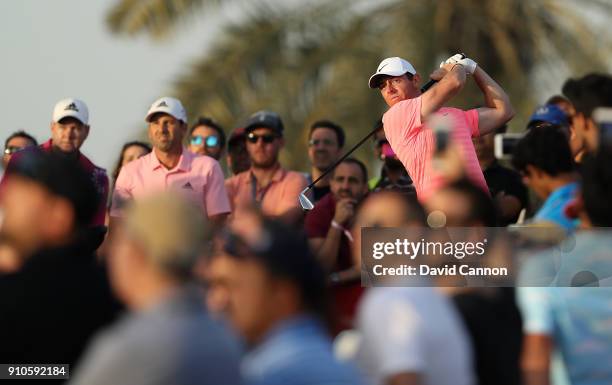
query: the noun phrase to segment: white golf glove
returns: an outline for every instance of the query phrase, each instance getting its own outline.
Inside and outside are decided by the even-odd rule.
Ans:
[[[466,74],[472,75],[477,67],[477,63],[473,60],[468,58],[463,54],[455,54],[447,59],[447,60],[441,63],[440,67],[446,64],[461,64],[466,70]]]

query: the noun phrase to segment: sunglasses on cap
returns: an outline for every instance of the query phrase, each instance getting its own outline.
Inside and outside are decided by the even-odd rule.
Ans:
[[[190,144],[196,146],[200,146],[204,144],[207,147],[214,147],[219,145],[220,141],[218,137],[214,135],[209,136],[205,137],[199,135],[195,135],[190,138]]]
[[[28,146],[24,147],[13,146],[9,146],[4,149],[4,154],[7,155],[12,155],[26,148]]]
[[[309,146],[312,147],[322,144],[326,146],[331,146],[335,145],[335,142],[329,139],[310,139],[308,143]]]
[[[261,139],[262,139],[264,143],[268,144],[273,142],[278,136],[273,134],[257,135],[252,132],[247,135],[247,141],[254,144],[258,142],[260,138]]]

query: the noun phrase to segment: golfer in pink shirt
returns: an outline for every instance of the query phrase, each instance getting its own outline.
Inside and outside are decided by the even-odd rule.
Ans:
[[[183,139],[187,129],[186,123],[187,119],[185,111],[180,101],[169,97],[164,97],[154,102],[147,114],[146,120],[149,124],[149,137],[153,146],[152,152],[128,164],[121,169],[114,189],[110,217],[121,217],[121,208],[127,201],[160,191],[173,190],[180,194],[202,208],[204,214],[213,221],[222,222],[231,210],[225,186],[223,173],[217,161],[210,157],[202,155],[195,155],[183,148]]]
[[[409,62],[399,57],[393,57],[383,60],[369,80],[369,87],[379,89],[384,100],[390,108],[383,116],[385,134],[392,148],[407,170],[413,181],[419,198],[422,202],[438,187],[442,184],[441,177],[432,165],[436,144],[434,132],[426,123],[431,114],[443,115],[450,124],[450,137],[454,145],[459,151],[463,165],[463,173],[471,182],[480,187],[488,193],[488,188],[478,162],[471,138],[489,132],[510,120],[514,113],[508,97],[501,87],[472,60],[455,55],[442,64],[430,77],[439,82],[423,94],[420,90],[420,76]],[[483,93],[485,107],[466,111],[443,106],[464,87],[468,75],[472,75],[476,83]]]

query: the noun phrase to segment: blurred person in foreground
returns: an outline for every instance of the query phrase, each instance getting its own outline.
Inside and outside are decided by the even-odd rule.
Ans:
[[[245,128],[246,138],[246,146],[251,162],[251,166],[249,170],[227,179],[225,183],[232,207],[232,216],[233,220],[239,220],[243,213],[249,211],[252,206],[260,208],[264,215],[277,218],[289,224],[301,223],[303,219],[303,212],[298,200],[298,196],[307,184],[305,177],[299,172],[287,170],[280,165],[279,158],[280,151],[284,146],[284,140],[283,136],[284,126],[280,116],[274,112],[261,110],[250,116]]]
[[[494,148],[494,138],[496,134],[506,133],[507,128],[506,124],[487,134],[472,138],[480,166],[489,189],[489,191],[495,202],[499,215],[500,225],[505,226],[516,222],[522,209],[528,207],[528,200],[527,189],[522,182],[520,174],[512,169],[502,166],[495,157]]]
[[[586,154],[594,154],[599,148],[600,144],[599,129],[592,116],[593,111],[599,107],[612,107],[612,76],[605,74],[600,74],[592,73],[578,79],[570,79],[565,82],[562,89],[563,94],[568,98],[573,107],[572,113],[570,116],[571,128],[577,137],[576,142],[583,142],[583,152]]]
[[[425,201],[431,192],[444,183],[444,178],[436,174],[432,164],[433,155],[437,146],[434,131],[426,121],[432,114],[437,113],[451,122],[450,133],[460,152],[462,167],[467,178],[488,193],[488,188],[477,159],[471,138],[487,133],[509,121],[514,114],[509,98],[500,86],[473,60],[457,54],[446,60],[430,77],[439,82],[422,94],[420,90],[421,77],[409,62],[399,57],[393,57],[383,60],[369,80],[369,88],[378,88],[389,109],[383,116],[385,134],[393,150],[405,167],[413,181],[420,201]],[[468,74],[472,76],[483,94],[485,107],[467,111],[442,107],[461,91],[466,82]]]
[[[110,226],[112,230],[114,224],[121,218],[123,205],[130,200],[137,200],[157,192],[170,190],[179,192],[184,197],[197,206],[208,219],[217,223],[223,223],[231,210],[224,184],[224,176],[218,162],[211,157],[195,155],[183,147],[183,139],[187,130],[187,115],[180,101],[170,97],[162,97],[151,105],[144,120],[148,123],[148,134],[153,147],[152,152],[126,165],[121,169],[114,189],[110,214]]]
[[[0,233],[0,362],[7,363],[69,364],[73,366],[77,362],[89,339],[96,331],[113,320],[120,307],[112,295],[104,269],[97,262],[87,240],[88,227],[98,208],[98,195],[91,177],[75,162],[54,152],[30,151],[13,160],[5,178],[0,198],[0,208],[4,217]]]
[[[449,285],[441,289],[451,297],[467,328],[474,350],[476,372],[479,385],[517,385],[521,383],[519,362],[521,350],[522,332],[521,316],[515,301],[515,290],[510,287],[461,287]],[[446,227],[495,227],[498,223],[497,212],[493,202],[488,195],[465,179],[446,186],[434,194],[425,205],[429,213],[440,212],[444,213]],[[486,235],[489,240],[484,258],[493,260],[496,249],[494,234]],[[482,229],[485,235],[486,230]]]
[[[353,238],[351,230],[355,215],[359,206],[368,193],[367,176],[367,169],[362,162],[354,158],[347,158],[338,165],[331,173],[330,183],[331,191],[315,204],[314,209],[308,212],[305,219],[305,230],[308,237],[308,241],[311,248],[328,274],[333,287],[332,291],[335,316],[338,318],[334,326],[334,333],[351,327],[357,304],[363,290],[359,282],[359,269],[354,267],[351,253]]]
[[[582,198],[587,215],[592,226],[589,230],[576,232],[565,245],[546,252],[531,256],[524,269],[527,273],[543,262],[545,266],[555,266],[553,280],[546,283],[547,287],[525,287],[533,284],[522,285],[518,290],[518,301],[523,314],[525,339],[522,360],[524,385],[547,385],[553,383],[554,375],[554,351],[560,351],[570,383],[576,385],[602,385],[612,383],[612,367],[609,363],[612,356],[612,306],[610,302],[612,292],[610,251],[612,247],[612,237],[609,230],[612,225],[612,206],[609,201],[612,194],[612,154],[609,149],[602,149],[592,157],[585,158],[582,169]]]
[[[195,154],[202,155],[207,155],[219,161],[224,153],[226,137],[223,128],[213,120],[207,117],[200,117],[192,126],[189,133],[189,150]]]
[[[353,367],[337,362],[332,353],[331,342],[325,326],[328,311],[325,275],[316,258],[311,254],[305,237],[280,222],[264,218],[252,211],[244,213],[242,220],[232,222],[222,241],[223,248],[212,257],[208,267],[209,290],[207,299],[210,306],[225,315],[243,338],[249,350],[242,361],[242,373],[247,384],[310,384],[362,384]]]
[[[378,129],[374,135],[374,151],[376,158],[384,162],[379,176],[370,179],[368,183],[370,190],[374,191],[378,191],[386,189],[400,190],[406,193],[415,193],[415,189],[411,179],[402,163],[394,152],[385,136],[382,119],[376,122]]]
[[[3,169],[6,169],[9,162],[13,154],[26,148],[38,145],[36,139],[26,132],[22,130],[13,133],[6,138],[3,152],[2,163]]]
[[[471,346],[465,328],[457,311],[449,299],[431,285],[424,282],[422,287],[374,287],[367,290],[360,304],[357,319],[357,329],[361,336],[356,360],[371,384],[390,385],[473,385],[474,381]],[[420,229],[427,226],[425,212],[414,196],[391,191],[384,191],[370,195],[359,211],[355,224],[356,263],[361,266],[359,228],[364,227],[396,227]],[[392,277],[387,283],[393,285]]]
[[[100,233],[92,241],[92,248],[96,249],[102,241],[105,232],[106,208],[109,190],[109,181],[105,170],[92,163],[80,150],[88,136],[90,131],[88,106],[82,101],[74,98],[69,98],[58,101],[53,109],[51,126],[51,138],[37,148],[44,152],[53,152],[80,165],[88,174],[94,184],[98,194],[98,210],[91,222],[93,236],[96,231]],[[19,158],[23,152],[14,155],[13,159]],[[10,168],[11,162],[7,167]]]
[[[250,169],[251,163],[246,147],[246,134],[244,128],[240,127],[232,131],[228,140],[227,147],[227,152],[226,159],[228,168],[233,176]]]
[[[146,143],[139,141],[131,141],[124,144],[122,148],[118,159],[112,174],[113,182],[113,187],[115,184],[120,172],[122,167],[131,162],[142,157],[143,156],[150,153],[152,150],[150,146]]]
[[[311,173],[306,175],[309,184],[320,176],[324,172],[341,156],[345,140],[345,134],[343,128],[332,121],[322,120],[312,124],[309,131],[308,146],[308,156],[311,166]],[[311,190],[314,204],[330,192],[330,175],[320,180]]]
[[[575,167],[567,137],[561,127],[553,125],[530,130],[517,144],[514,150],[512,158],[512,164],[523,176],[524,183],[532,189],[538,197],[545,200],[531,221],[533,223],[547,223],[556,225],[569,232],[575,229],[578,225],[578,221],[569,217],[566,211],[566,206],[576,197],[579,186]]]
[[[226,330],[209,316],[204,305],[201,288],[194,284],[192,273],[195,264],[204,251],[211,233],[201,212],[178,195],[166,192],[152,195],[136,202],[127,208],[121,230],[113,239],[108,263],[113,290],[130,312],[98,336],[92,343],[72,378],[72,384],[223,384],[231,385],[240,383],[239,370],[239,349],[237,343]]]

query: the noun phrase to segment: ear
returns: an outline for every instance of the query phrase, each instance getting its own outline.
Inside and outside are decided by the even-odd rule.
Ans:
[[[281,137],[279,140],[279,147],[282,148],[283,148],[285,144],[285,140],[284,137]]]
[[[529,175],[538,179],[542,179],[546,177],[548,175],[541,169],[532,165],[527,165],[527,170],[529,171]]]
[[[147,132],[147,133],[150,143],[154,143],[153,138],[152,132],[151,123],[148,123]]]
[[[275,299],[275,303],[278,305],[278,309],[284,312],[295,313],[302,309],[304,305],[298,288],[297,288],[295,283],[289,281],[284,279],[274,279],[272,282],[274,290],[273,291]]]
[[[83,128],[84,132],[84,136],[83,140],[84,142],[87,138],[89,134],[90,130],[90,126],[88,125],[84,125]]]
[[[414,85],[418,87],[421,81],[420,75],[417,72],[415,75],[414,73],[412,80]]]

